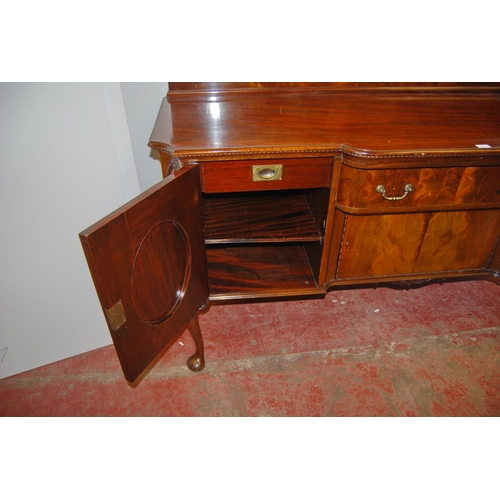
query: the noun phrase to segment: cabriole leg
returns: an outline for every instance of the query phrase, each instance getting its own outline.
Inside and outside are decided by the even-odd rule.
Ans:
[[[203,341],[198,319],[198,312],[191,320],[188,324],[187,327],[194,341],[196,348],[196,350],[194,354],[188,358],[187,363],[188,368],[194,372],[198,372],[202,370],[205,366],[204,352],[204,348]]]

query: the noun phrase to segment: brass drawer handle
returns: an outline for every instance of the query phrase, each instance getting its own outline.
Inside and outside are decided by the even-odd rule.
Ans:
[[[282,179],[282,167],[281,163],[276,165],[256,165],[252,166],[252,181],[273,181]]]
[[[401,196],[386,196],[386,190],[383,184],[376,187],[376,191],[382,194],[382,197],[387,200],[392,201],[396,201],[404,199],[408,194],[414,190],[414,188],[412,184],[407,184],[404,188],[404,194]]]

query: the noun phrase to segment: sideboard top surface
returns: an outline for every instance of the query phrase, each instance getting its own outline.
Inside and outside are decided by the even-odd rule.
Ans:
[[[340,85],[335,87],[303,86],[222,89],[185,91],[185,85],[174,84],[164,100],[150,140],[151,147],[165,148],[181,157],[196,157],[239,154],[251,152],[255,154],[297,152],[312,153],[346,150],[360,154],[392,154],[422,151],[493,154],[500,154],[500,88],[492,85],[420,86],[349,87]],[[478,144],[492,146],[486,149],[477,149]]]

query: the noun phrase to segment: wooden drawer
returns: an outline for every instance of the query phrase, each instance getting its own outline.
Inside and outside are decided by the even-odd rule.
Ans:
[[[345,207],[355,209],[414,207],[430,207],[468,205],[477,206],[500,206],[500,166],[474,167],[455,167],[400,169],[382,169],[364,170],[342,165],[341,177],[337,202]]]
[[[246,160],[239,161],[209,162],[202,164],[202,173],[203,191],[207,193],[218,193],[252,191],[329,187],[332,173],[333,158],[307,158],[302,159]]]

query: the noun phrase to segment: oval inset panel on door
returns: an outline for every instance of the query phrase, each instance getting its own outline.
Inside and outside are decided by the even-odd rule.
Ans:
[[[152,228],[144,238],[136,254],[132,272],[131,285],[132,299],[137,313],[143,322],[150,324],[157,324],[166,320],[175,310],[183,299],[189,280],[191,265],[191,254],[186,233],[179,224],[173,221],[163,221]]]

